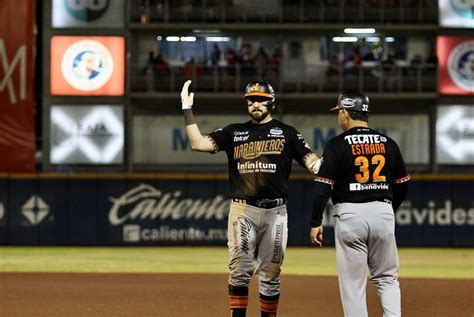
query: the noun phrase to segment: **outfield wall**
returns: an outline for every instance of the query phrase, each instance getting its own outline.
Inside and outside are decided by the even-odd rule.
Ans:
[[[225,245],[229,201],[226,197],[228,190],[228,182],[225,174],[201,174],[164,173],[160,174],[25,174],[0,176],[0,245]],[[396,213],[396,233],[399,246],[439,246],[474,247],[474,175],[415,175],[410,185],[408,198]],[[308,245],[309,221],[311,210],[311,176],[295,174],[289,182],[289,245]],[[334,245],[332,206],[328,206],[325,217],[325,241],[327,245]]]

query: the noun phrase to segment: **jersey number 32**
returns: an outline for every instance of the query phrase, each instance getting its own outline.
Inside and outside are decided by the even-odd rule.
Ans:
[[[382,155],[374,155],[370,160],[370,166],[369,163],[369,159],[365,156],[359,156],[355,158],[355,165],[360,167],[359,168],[360,173],[357,173],[355,176],[356,181],[360,183],[364,183],[368,182],[370,178],[370,174],[371,166],[374,167],[372,175],[372,180],[375,182],[383,182],[386,180],[386,176],[380,175],[380,173],[385,164],[385,157]]]

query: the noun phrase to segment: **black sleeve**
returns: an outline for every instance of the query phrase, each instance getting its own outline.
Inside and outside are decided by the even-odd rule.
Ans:
[[[329,142],[326,146],[320,159],[321,163],[319,170],[314,180],[333,186],[335,183],[337,171],[341,167],[336,150],[332,142]]]
[[[335,183],[336,176],[335,174],[338,167],[337,159],[337,155],[332,143],[331,142],[326,145],[322,156],[320,169],[315,177],[313,191],[313,209],[311,221],[311,227],[317,227],[321,225],[324,211],[332,191],[332,188]]]
[[[394,148],[395,162],[393,174],[394,184],[398,184],[406,182],[410,180],[410,176],[408,174],[406,170],[406,166],[402,155],[400,150],[397,144],[393,141],[392,140],[392,145]]]
[[[322,224],[323,214],[332,191],[332,186],[316,181],[315,180],[313,187],[313,208],[312,215],[310,223],[312,227],[317,227]]]
[[[406,172],[406,166],[404,161],[400,150],[397,144],[393,141],[395,151],[396,159],[393,184],[393,196],[392,205],[395,212],[399,207],[406,197],[408,189],[408,183],[411,179],[410,175]]]
[[[308,155],[313,154],[313,153],[310,148],[302,134],[298,132],[295,128],[291,128],[290,131],[290,140],[291,144],[290,144],[292,151],[292,158],[296,160],[302,167],[306,168],[304,162]]]
[[[211,153],[216,153],[223,150],[225,151],[230,145],[229,138],[228,139],[229,132],[232,128],[230,125],[223,128],[214,130],[214,131],[208,134],[207,135],[207,136],[213,144],[215,150]]]
[[[404,183],[400,183],[395,185],[393,191],[393,199],[392,203],[393,209],[395,212],[399,207],[406,197],[408,189],[408,184],[409,183],[405,182]]]

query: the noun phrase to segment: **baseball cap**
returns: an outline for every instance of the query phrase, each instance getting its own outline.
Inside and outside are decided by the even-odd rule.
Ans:
[[[334,111],[344,109],[352,111],[357,111],[370,113],[369,107],[370,105],[369,97],[362,92],[358,91],[345,91],[339,95],[336,106],[330,109],[330,111]]]

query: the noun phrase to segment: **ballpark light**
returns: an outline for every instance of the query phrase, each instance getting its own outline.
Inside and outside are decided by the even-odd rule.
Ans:
[[[380,38],[379,37],[375,37],[372,36],[368,37],[365,38],[366,42],[374,42],[372,43],[380,42]]]
[[[345,30],[344,28],[344,33],[349,34],[372,34],[376,32],[375,28],[346,28]]]
[[[196,41],[196,37],[192,36],[184,36],[186,37],[182,37],[179,39],[183,42],[194,42]]]
[[[167,36],[166,39],[166,41],[171,42],[176,42],[180,41],[180,37],[176,36]]]
[[[394,42],[395,41],[394,37],[386,37],[385,40],[385,42]]]
[[[209,42],[226,42],[230,41],[230,38],[228,37],[206,37],[206,41]]]
[[[357,42],[357,37],[333,37],[332,40],[334,42]]]

